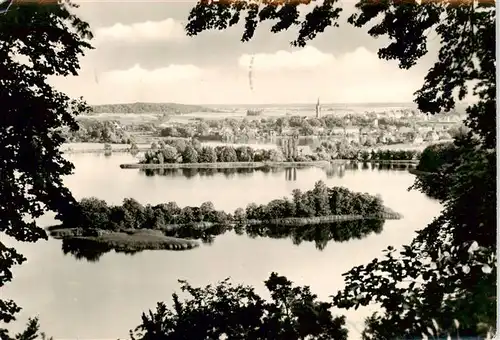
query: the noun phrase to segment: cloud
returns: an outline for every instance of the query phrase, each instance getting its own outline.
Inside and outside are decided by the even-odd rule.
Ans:
[[[149,102],[162,102],[167,101],[182,102],[189,101],[189,97],[194,95],[196,98],[196,93],[191,94],[190,89],[202,80],[206,74],[210,75],[210,71],[202,69],[194,65],[189,64],[181,65],[172,64],[164,67],[153,69],[147,69],[138,64],[127,69],[99,72],[91,66],[83,68],[79,76],[69,77],[52,77],[51,82],[57,89],[66,93],[71,97],[83,96],[90,104],[121,103],[142,101]]]
[[[264,71],[287,69],[287,70],[300,69],[310,69],[318,67],[328,63],[334,59],[332,55],[326,54],[311,46],[308,46],[300,50],[290,52],[281,50],[271,54],[263,53],[254,54],[254,55],[245,54],[240,57],[238,61],[239,67],[248,68],[252,62],[253,58],[253,68],[256,70],[266,70]]]
[[[170,41],[180,41],[186,38],[183,25],[174,19],[169,18],[161,21],[150,21],[134,23],[126,25],[121,23],[117,23],[111,26],[98,28],[95,32],[95,40],[97,43],[110,42],[121,42],[128,43],[147,42]]]
[[[202,73],[201,69],[193,65],[172,65],[162,68],[150,70],[144,69],[138,64],[126,70],[116,70],[105,72],[101,75],[96,75],[99,82],[103,82],[107,84],[139,83],[154,85],[169,83],[190,79],[194,79],[200,77]]]
[[[305,48],[291,52],[282,50],[272,53],[243,54],[238,60],[238,65],[243,68],[248,69],[253,60],[253,69],[260,71],[302,70],[308,70],[322,68],[335,69],[339,71],[356,69],[358,73],[360,69],[368,70],[378,66],[383,66],[388,63],[380,60],[376,54],[363,47],[359,47],[353,51],[344,54],[337,58],[331,54],[323,52],[312,46],[306,46]]]
[[[225,62],[210,68],[203,67],[193,64],[172,64],[153,69],[147,69],[139,64],[125,69],[96,73],[100,60],[98,48],[85,62],[80,76],[57,79],[54,84],[61,90],[73,97],[82,96],[92,104],[136,102],[173,102],[198,104],[219,103],[314,103],[319,96],[323,103],[411,102],[415,91],[422,85],[426,69],[421,67],[409,70],[399,70],[397,63],[378,59],[377,54],[362,47],[337,55],[329,54],[311,46],[303,49],[290,52],[280,51],[273,53],[258,53],[254,55],[254,70],[249,73],[248,66],[251,56],[243,54],[232,63]]]
[[[401,70],[395,61],[387,61],[379,59],[376,52],[370,51],[363,47],[359,47],[346,53],[338,55],[323,52],[313,46],[309,46],[300,50],[286,51],[281,50],[274,53],[259,53],[252,55],[245,54],[240,57],[237,64],[240,68],[246,70],[252,80],[254,91],[254,97],[263,96],[267,93],[272,93],[276,101],[283,101],[287,96],[291,100],[299,101],[304,100],[310,101],[315,97],[320,96],[328,101],[339,102],[402,102],[411,101],[414,93],[423,82],[423,69]],[[253,70],[249,73],[249,66],[253,57]]]

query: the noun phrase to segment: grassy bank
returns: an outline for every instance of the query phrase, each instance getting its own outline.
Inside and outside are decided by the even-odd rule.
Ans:
[[[387,208],[386,211],[378,215],[363,216],[361,215],[333,215],[309,217],[294,217],[265,220],[246,220],[241,222],[242,224],[249,225],[273,225],[296,226],[310,225],[321,224],[325,224],[345,221],[364,220],[370,219],[393,220],[401,219],[402,215]]]
[[[88,244],[88,246],[105,246],[120,251],[162,250],[183,250],[195,248],[199,245],[196,241],[172,237],[165,236],[162,231],[154,230],[131,230],[116,232],[99,231],[99,235],[93,236],[80,236],[81,232],[80,228],[63,228],[59,226],[48,228],[52,237],[59,239],[68,239]]]
[[[198,230],[207,229],[220,224],[212,222],[202,221],[204,222],[194,222],[186,224],[168,224],[162,227],[161,230],[141,229],[129,229],[116,232],[102,231],[101,235],[93,236],[81,236],[83,230],[79,228],[64,227],[63,225],[59,225],[48,227],[51,236],[57,239],[70,238],[93,239],[99,239],[111,243],[114,241],[127,243],[132,240],[138,240],[146,243],[150,241],[169,242],[174,244],[181,243],[190,243],[194,241],[185,239],[169,237],[165,236],[162,231],[170,231],[181,228],[190,228]],[[386,207],[384,212],[376,215],[370,215],[366,216],[360,215],[333,215],[309,217],[291,217],[265,220],[251,219],[246,219],[226,224],[229,226],[242,225],[272,225],[297,226],[332,223],[346,221],[377,219],[384,220],[397,220],[402,218],[402,215]],[[164,250],[170,248],[160,248]]]
[[[227,162],[205,163],[175,163],[153,164],[142,164],[138,163],[130,164],[121,164],[119,168],[126,169],[171,169],[194,168],[251,168],[256,169],[270,167],[294,167],[317,166],[326,166],[331,163],[327,161],[306,161],[304,162]]]

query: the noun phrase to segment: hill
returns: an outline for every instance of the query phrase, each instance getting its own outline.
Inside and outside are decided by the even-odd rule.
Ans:
[[[92,113],[97,114],[103,113],[122,114],[152,113],[175,114],[185,114],[195,112],[217,112],[217,110],[197,105],[189,105],[174,103],[139,103],[117,104],[112,104],[96,105],[92,106]]]

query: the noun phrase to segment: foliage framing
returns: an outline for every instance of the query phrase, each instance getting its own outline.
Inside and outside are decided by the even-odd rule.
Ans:
[[[77,6],[67,1],[61,0],[55,3],[45,3],[42,7],[35,2],[13,3],[8,12],[1,16],[0,25],[0,105],[2,111],[0,115],[0,232],[23,242],[33,242],[48,238],[45,230],[37,226],[35,219],[43,215],[45,211],[62,212],[71,207],[74,200],[69,190],[62,184],[62,176],[70,174],[74,166],[62,157],[60,147],[65,140],[58,129],[65,126],[73,130],[79,129],[73,117],[88,109],[83,100],[70,100],[66,95],[53,89],[47,82],[48,77],[76,75],[79,68],[78,58],[84,54],[84,50],[92,48],[86,40],[93,38],[88,25],[70,12]],[[12,279],[11,267],[27,260],[13,248],[0,241],[0,288]],[[7,323],[16,319],[13,315],[21,310],[12,300],[0,300],[0,321]],[[0,336],[7,337],[7,331],[0,328]],[[33,318],[29,325],[33,328],[37,320]]]
[[[227,279],[214,286],[210,285],[202,288],[192,286],[181,280],[181,291],[190,295],[182,302],[177,294],[173,293],[173,307],[171,311],[164,303],[158,303],[156,310],[142,315],[142,324],[130,332],[131,340],[164,339],[248,339],[263,340],[267,339],[286,340],[312,339],[323,340],[347,340],[345,317],[333,317],[330,311],[331,303],[318,301],[316,295],[311,292],[308,286],[296,287],[285,277],[273,272],[265,283],[273,302],[268,302],[255,293],[252,287],[240,285],[235,286]]]
[[[425,1],[421,5],[414,1],[362,0],[356,4],[357,12],[348,18],[348,22],[358,28],[378,19],[367,31],[372,37],[387,36],[391,43],[377,52],[380,59],[398,60],[400,69],[410,69],[427,53],[428,34],[434,30],[440,40],[441,45],[435,65],[430,69],[420,90],[415,93],[415,101],[420,111],[427,114],[447,112],[455,107],[457,96],[460,101],[470,92],[479,100],[467,108],[468,117],[465,122],[471,131],[467,137],[456,142],[460,152],[457,160],[449,165],[445,174],[449,186],[441,198],[445,210],[428,226],[420,231],[415,239],[398,254],[391,246],[385,251],[384,260],[375,259],[367,265],[356,267],[346,274],[346,287],[333,298],[339,307],[350,308],[375,302],[382,306],[382,313],[369,318],[363,335],[364,339],[388,339],[425,334],[434,335],[456,334],[458,327],[461,335],[483,335],[487,330],[495,327],[496,311],[496,111],[496,74],[495,33],[496,13],[494,1]],[[301,1],[264,2],[226,1],[219,2],[201,1],[191,10],[186,30],[190,37],[210,29],[223,30],[238,23],[245,11],[245,28],[241,41],[248,41],[253,37],[258,23],[267,20],[276,20],[270,31],[276,33],[295,26],[299,27],[297,39],[291,42],[292,46],[303,47],[329,26],[337,27],[341,11],[335,0],[326,0],[321,4],[315,5],[303,20],[299,19],[298,7]]]

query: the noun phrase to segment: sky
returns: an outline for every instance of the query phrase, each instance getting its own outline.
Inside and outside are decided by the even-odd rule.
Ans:
[[[354,28],[346,22],[348,14],[354,12],[354,1],[342,0],[344,11],[338,28],[329,28],[304,48],[292,48],[289,43],[297,36],[296,28],[275,35],[268,30],[272,23],[262,23],[251,42],[240,42],[243,26],[239,25],[224,31],[208,31],[191,38],[186,35],[184,29],[189,13],[195,1],[115,1],[78,1],[80,8],[75,12],[90,25],[95,37],[91,42],[95,49],[87,52],[81,60],[80,76],[52,79],[51,81],[58,89],[73,97],[82,96],[91,104],[146,102],[172,102],[188,104],[262,104],[315,103],[318,97],[325,103],[354,103],[411,102],[415,91],[422,85],[425,74],[434,61],[438,40],[430,38],[430,54],[411,70],[401,70],[395,61],[378,60],[377,50],[387,44],[387,39],[369,37],[366,28]],[[312,7],[304,5],[300,10],[303,15]],[[249,65],[253,57],[252,73]]]

